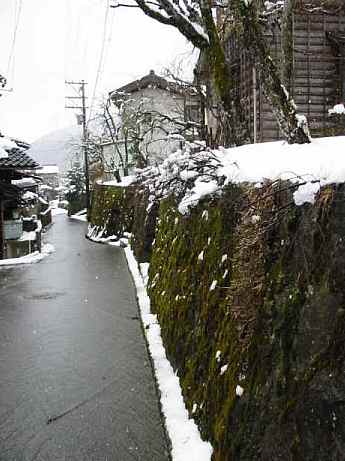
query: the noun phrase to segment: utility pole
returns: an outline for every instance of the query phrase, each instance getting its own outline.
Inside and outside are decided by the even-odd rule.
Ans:
[[[80,96],[66,96],[66,100],[72,101],[76,100],[81,102],[81,106],[76,102],[74,105],[66,105],[65,108],[70,109],[76,109],[81,110],[81,116],[79,113],[78,124],[80,119],[81,119],[83,130],[83,137],[82,144],[84,160],[85,181],[86,187],[86,207],[89,216],[90,206],[90,190],[89,171],[89,167],[87,146],[88,136],[87,132],[86,115],[86,105],[85,86],[87,83],[83,80],[75,82],[76,81],[65,81],[66,85],[70,85],[73,87],[77,86],[78,88],[77,92],[80,92]],[[71,104],[74,102],[69,102]]]

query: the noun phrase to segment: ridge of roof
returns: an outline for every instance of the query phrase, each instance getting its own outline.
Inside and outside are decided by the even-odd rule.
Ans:
[[[140,79],[135,80],[115,90],[109,92],[109,96],[112,97],[118,94],[122,93],[129,94],[137,92],[150,86],[171,92],[179,94],[186,89],[181,85],[176,82],[170,82],[164,78],[156,74],[153,69],[149,73]]]

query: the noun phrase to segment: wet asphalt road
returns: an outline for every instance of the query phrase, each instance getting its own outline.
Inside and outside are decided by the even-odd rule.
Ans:
[[[85,224],[70,220],[64,216],[57,216],[45,239],[54,245],[57,251],[36,265],[0,269],[0,461],[48,461],[52,460],[85,461],[167,461],[167,446],[162,426],[151,368],[139,321],[135,294],[123,251],[117,248],[91,243],[84,238]]]

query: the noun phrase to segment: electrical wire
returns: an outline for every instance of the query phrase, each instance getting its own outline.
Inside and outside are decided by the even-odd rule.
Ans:
[[[13,81],[14,80],[15,66],[15,48],[17,39],[17,35],[20,22],[21,13],[22,11],[23,1],[19,0],[19,4],[17,0],[16,0],[15,7],[15,14],[14,29],[12,41],[9,56],[6,75],[9,78]],[[11,71],[11,76],[10,74]]]
[[[87,124],[88,125],[92,116],[93,111],[95,102],[97,88],[99,83],[102,70],[102,67],[104,59],[106,40],[107,34],[108,22],[110,7],[110,0],[105,0],[105,4],[106,4],[104,20],[103,29],[101,49],[100,54],[95,82],[91,101],[89,115],[88,119]]]
[[[110,46],[112,41],[112,37],[114,26],[115,13],[115,9],[111,9],[111,16],[109,30],[109,35],[107,40],[106,47],[104,55],[103,66],[102,73],[104,73],[109,53]]]

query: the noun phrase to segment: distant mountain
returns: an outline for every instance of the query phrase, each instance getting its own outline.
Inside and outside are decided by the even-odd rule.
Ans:
[[[42,165],[47,164],[57,164],[62,172],[71,166],[70,165],[73,158],[77,158],[80,151],[80,147],[82,130],[80,126],[74,126],[54,131],[40,138],[32,143],[30,148],[27,152],[31,157]]]

